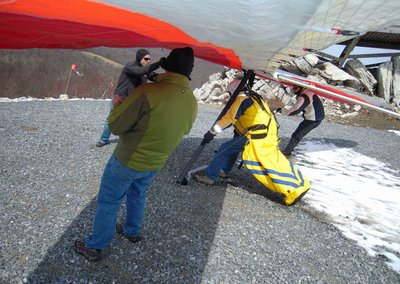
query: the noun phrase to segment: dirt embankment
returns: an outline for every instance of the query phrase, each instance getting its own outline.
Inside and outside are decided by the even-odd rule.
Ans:
[[[0,92],[0,97],[15,98],[24,97],[43,98],[50,97],[57,98],[62,94],[67,93],[69,97],[86,98],[100,98],[104,95],[110,97],[117,83],[122,68],[125,63],[135,59],[137,48],[121,49],[113,49],[104,47],[85,50],[39,49],[19,50],[0,50],[0,82],[3,87]],[[200,59],[196,59],[190,83],[191,88],[197,88],[207,82],[211,74],[222,71],[224,67]],[[170,50],[157,48],[159,49],[149,49],[154,62],[169,54]],[[72,64],[76,64],[78,70],[83,76],[78,75],[71,71]],[[165,72],[160,69],[155,72]],[[114,87],[110,88],[111,81]]]

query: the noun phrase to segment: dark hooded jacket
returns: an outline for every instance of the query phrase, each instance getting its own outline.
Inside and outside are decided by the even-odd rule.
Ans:
[[[115,91],[115,95],[118,95],[124,101],[133,91],[136,88],[143,83],[145,83],[152,74],[151,73],[160,67],[159,61],[143,67],[140,63],[141,59],[146,55],[151,53],[145,52],[140,53],[141,49],[137,53],[136,60],[133,62],[128,62],[124,67],[122,71]]]

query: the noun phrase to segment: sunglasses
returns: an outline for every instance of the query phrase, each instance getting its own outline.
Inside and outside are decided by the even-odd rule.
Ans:
[[[150,61],[151,59],[152,58],[148,58],[144,57],[143,59],[146,61]]]

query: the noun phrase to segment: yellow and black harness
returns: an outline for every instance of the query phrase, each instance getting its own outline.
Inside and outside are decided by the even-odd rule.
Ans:
[[[292,205],[304,195],[310,189],[310,181],[302,174],[300,170],[289,161],[279,150],[278,125],[274,116],[271,112],[268,106],[257,93],[251,91],[247,93],[256,103],[258,109],[256,114],[258,115],[257,123],[247,128],[244,134],[248,139],[247,143],[242,154],[242,160],[247,169],[266,187],[270,190],[279,193],[283,195],[285,200],[285,205]],[[268,121],[265,123],[261,122]]]

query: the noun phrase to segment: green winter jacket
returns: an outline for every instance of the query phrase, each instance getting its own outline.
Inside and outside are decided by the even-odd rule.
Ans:
[[[112,133],[119,136],[119,141],[115,149],[114,154],[119,161],[128,167],[140,171],[149,171],[161,169],[171,153],[179,143],[185,134],[189,132],[197,115],[198,107],[197,102],[190,88],[187,77],[174,72],[167,72],[156,77],[156,82],[143,84],[133,91],[122,104],[113,107],[108,119],[110,129]]]

